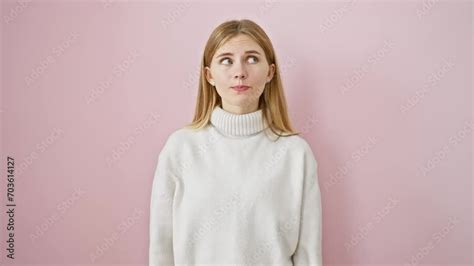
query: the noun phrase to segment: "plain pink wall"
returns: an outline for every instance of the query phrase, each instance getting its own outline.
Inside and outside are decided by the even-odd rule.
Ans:
[[[292,121],[310,143],[318,160],[323,204],[323,256],[325,265],[428,265],[472,265],[472,132],[474,125],[472,115],[472,1],[363,1],[341,2],[328,1],[289,3],[278,1],[235,3],[124,1],[2,1],[2,100],[1,105],[2,133],[1,195],[5,205],[7,156],[14,157],[16,170],[15,191],[15,263],[111,265],[115,263],[146,265],[148,260],[149,201],[156,160],[167,135],[191,120],[194,111],[199,66],[205,42],[213,28],[227,19],[249,18],[260,24],[272,39],[279,60]],[[6,258],[6,215],[4,206],[1,219],[2,262],[14,263]]]

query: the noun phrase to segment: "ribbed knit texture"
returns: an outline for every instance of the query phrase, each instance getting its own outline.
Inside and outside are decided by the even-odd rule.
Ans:
[[[245,136],[252,135],[261,131],[264,129],[264,125],[266,125],[262,117],[262,109],[250,113],[244,114],[234,114],[226,111],[219,106],[216,106],[213,111],[211,117],[211,121],[212,125],[216,127],[220,132],[229,136]]]
[[[185,128],[179,129],[169,135],[158,157],[151,190],[150,213],[149,266],[184,265],[203,265],[210,266],[233,265],[305,265],[322,266],[322,210],[316,160],[309,145],[302,137],[295,135],[280,138],[276,141],[271,141],[265,133],[261,110],[246,114],[232,114],[218,107],[212,111],[210,126],[198,131]]]

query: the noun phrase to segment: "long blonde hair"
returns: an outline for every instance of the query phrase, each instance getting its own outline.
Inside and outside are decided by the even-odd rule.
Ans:
[[[258,108],[262,110],[262,115],[267,124],[269,129],[277,136],[287,136],[301,134],[293,129],[288,116],[286,101],[280,76],[279,65],[277,61],[273,46],[268,36],[260,26],[251,20],[244,19],[242,20],[233,20],[227,21],[219,25],[211,34],[207,42],[202,59],[200,73],[198,94],[193,121],[185,127],[197,130],[201,129],[209,125],[212,112],[217,105],[222,106],[222,101],[215,88],[207,82],[205,71],[205,67],[209,66],[215,53],[226,41],[239,34],[245,34],[257,42],[264,51],[269,64],[275,64],[275,72],[273,77],[269,83],[266,83],[263,93],[259,98]]]

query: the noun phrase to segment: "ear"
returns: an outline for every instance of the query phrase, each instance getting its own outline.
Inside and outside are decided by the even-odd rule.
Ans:
[[[267,77],[267,82],[270,82],[272,79],[274,75],[276,67],[275,64],[271,63],[273,64],[269,65],[269,71]]]
[[[205,75],[206,79],[208,82],[209,83],[214,86],[215,84],[215,83],[212,77],[211,73],[210,68],[206,66],[204,70],[205,71]]]

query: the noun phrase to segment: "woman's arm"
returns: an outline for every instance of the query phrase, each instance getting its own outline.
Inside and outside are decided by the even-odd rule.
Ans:
[[[173,224],[172,209],[175,186],[175,179],[171,169],[168,151],[164,147],[158,159],[157,166],[155,172],[152,186],[150,210],[150,226],[149,255],[149,266],[164,266],[170,265],[174,266],[173,237]]]
[[[311,265],[314,266],[322,266],[322,208],[320,190],[317,171],[317,163],[311,151],[307,161],[302,199],[300,224],[299,239],[296,250],[292,257],[295,266]]]

